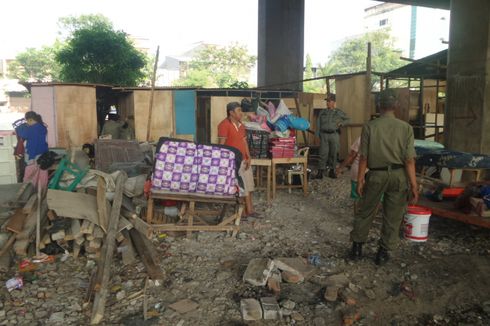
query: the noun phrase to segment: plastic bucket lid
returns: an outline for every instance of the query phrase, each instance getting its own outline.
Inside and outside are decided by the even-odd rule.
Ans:
[[[419,215],[431,215],[432,213],[432,212],[429,208],[420,206],[408,206],[407,212],[408,214]]]

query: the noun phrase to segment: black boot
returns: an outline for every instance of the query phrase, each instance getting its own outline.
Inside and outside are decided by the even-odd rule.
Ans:
[[[324,170],[323,169],[319,169],[317,174],[315,178],[313,179],[323,179],[323,174]]]
[[[360,260],[362,257],[362,249],[363,243],[359,242],[353,242],[352,248],[350,254],[349,253],[349,258],[353,260]]]
[[[379,247],[378,251],[375,258],[375,264],[380,266],[383,265],[384,265],[389,261],[390,257],[388,252],[385,248],[381,247]]]
[[[329,177],[333,179],[336,179],[337,177],[336,172],[335,174],[335,169],[331,168],[333,169],[330,169],[329,173]]]

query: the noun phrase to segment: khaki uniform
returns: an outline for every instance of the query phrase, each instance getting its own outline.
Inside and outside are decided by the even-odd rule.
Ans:
[[[107,120],[104,124],[101,134],[102,135],[111,135],[113,140],[114,139],[121,139],[121,134],[122,124],[119,122],[111,120]]]
[[[338,133],[339,126],[346,124],[349,119],[343,111],[337,108],[333,109],[321,110],[318,118],[317,127],[317,134],[320,139],[320,148],[319,150],[320,160],[318,168],[323,171],[326,167],[335,168],[340,145],[339,132]]]
[[[380,199],[384,194],[383,205],[383,223],[381,233],[380,246],[388,250],[394,250],[399,242],[399,231],[402,219],[406,211],[408,199],[408,181],[404,165],[407,160],[415,157],[413,128],[408,124],[396,118],[391,111],[381,117],[366,124],[362,130],[360,151],[360,155],[367,158],[369,171],[366,176],[363,196],[359,202],[359,209],[354,218],[353,229],[351,233],[351,241],[362,243],[366,242],[376,209]]]

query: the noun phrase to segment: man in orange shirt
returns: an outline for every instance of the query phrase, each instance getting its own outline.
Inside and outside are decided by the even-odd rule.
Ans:
[[[253,174],[251,166],[251,161],[248,144],[246,138],[246,131],[244,126],[241,122],[243,115],[240,102],[230,102],[227,106],[227,117],[218,126],[218,136],[220,144],[230,146],[238,149],[241,153],[243,158],[239,172],[239,176],[243,179],[245,194],[245,216],[252,217],[259,217],[257,213],[254,212],[251,192],[254,192],[254,185]]]

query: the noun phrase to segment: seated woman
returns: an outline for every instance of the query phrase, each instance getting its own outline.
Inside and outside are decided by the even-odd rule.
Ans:
[[[26,150],[25,161],[27,165],[25,171],[23,182],[31,182],[36,187],[39,185],[42,189],[46,189],[48,182],[48,171],[40,168],[37,162],[37,160],[40,156],[48,151],[48,145],[46,140],[47,134],[47,128],[42,119],[42,116],[33,111],[29,111],[25,115],[26,122],[15,129],[17,135],[26,141]]]

